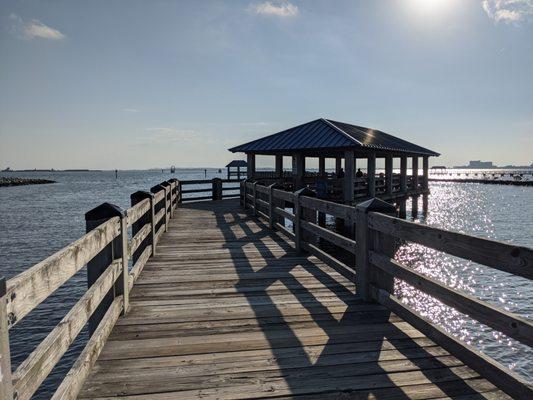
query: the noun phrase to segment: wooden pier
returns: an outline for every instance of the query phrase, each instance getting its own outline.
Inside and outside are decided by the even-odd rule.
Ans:
[[[212,189],[183,189],[188,183],[172,180],[131,196],[132,207],[124,211],[107,203],[87,213],[87,235],[11,280],[0,292],[0,398],[29,400],[87,322],[92,336],[52,399],[109,399],[121,397],[136,399],[239,399],[258,398],[355,399],[532,398],[532,384],[425,319],[394,296],[393,279],[401,279],[488,326],[531,346],[533,342],[532,322],[432,280],[394,260],[394,253],[400,241],[410,241],[529,279],[533,278],[533,250],[408,222],[395,217],[396,208],[376,198],[353,207],[313,198],[313,193],[305,189],[293,193],[244,181],[237,196],[222,193],[236,190],[229,180],[202,181]],[[87,264],[90,288],[64,319],[12,374],[9,362],[9,329]],[[355,225],[349,238],[320,225],[320,212],[343,219],[345,225]],[[321,241],[331,242],[350,257],[340,258],[320,245]],[[198,193],[215,201],[185,201],[183,194]],[[284,221],[291,220],[294,229],[288,229]]]

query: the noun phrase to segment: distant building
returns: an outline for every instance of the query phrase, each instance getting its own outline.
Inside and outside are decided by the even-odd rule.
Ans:
[[[472,160],[474,161],[469,161],[468,169],[469,168],[477,169],[482,168],[494,168],[495,166],[492,161],[488,161]]]

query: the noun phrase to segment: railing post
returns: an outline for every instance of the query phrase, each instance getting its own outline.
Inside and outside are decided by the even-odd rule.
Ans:
[[[5,277],[0,278],[0,399],[13,400],[12,374],[11,369],[11,359],[9,337],[9,331],[7,315],[6,283],[6,282]]]
[[[274,188],[277,186],[277,183],[274,183],[268,186],[269,190],[269,227],[270,229],[274,229],[274,224],[275,214],[274,210],[275,204],[273,193]]]
[[[254,216],[256,216],[258,215],[257,208],[257,192],[256,187],[258,182],[254,182],[253,185],[253,202],[254,212]]]
[[[302,249],[302,241],[305,241],[306,238],[301,228],[301,220],[309,219],[300,203],[300,197],[303,196],[315,197],[315,193],[307,188],[303,188],[294,192],[294,211],[295,219],[294,223],[295,239],[295,248],[297,253],[301,255]],[[316,223],[316,211],[315,213],[315,221]]]
[[[145,246],[139,246],[135,253],[131,255],[133,264],[135,264],[145,247],[150,245],[152,248],[152,256],[155,256],[155,233],[156,233],[154,221],[155,217],[154,202],[154,196],[152,193],[144,191],[138,191],[130,195],[131,205],[134,206],[145,199],[149,199],[150,204],[150,208],[148,212],[132,224],[132,236],[135,236],[139,230],[141,230],[144,225],[148,223],[151,225],[151,234],[147,236]]]
[[[247,179],[244,179],[241,183],[241,204],[244,209],[246,209],[246,204],[247,200],[246,197],[247,193],[247,189],[246,185],[247,183]]]
[[[170,192],[171,206],[170,204],[171,210],[171,217],[173,217],[174,211],[177,205],[177,196],[178,180],[174,178],[168,180],[171,186],[170,185],[171,194]]]
[[[300,191],[296,191],[294,194],[294,204],[293,208],[294,218],[294,228],[295,240],[294,238],[295,245],[295,249],[297,254],[301,254],[302,251],[301,246],[301,222],[300,224],[301,218],[301,214],[299,201]]]
[[[222,200],[222,180],[219,178],[213,178],[212,181],[212,200]]]
[[[183,200],[182,195],[182,182],[178,180],[177,185],[178,197],[177,204],[181,204]]]
[[[392,244],[386,243],[382,236],[371,229],[371,224],[369,224],[369,212],[378,212],[390,215],[396,215],[396,210],[394,206],[377,198],[374,198],[356,205],[356,261],[355,265],[356,273],[356,293],[365,301],[371,301],[370,286],[372,269],[369,257],[369,252],[373,250],[378,250],[382,253],[391,253],[386,248]]]
[[[154,211],[156,215],[160,210],[160,209],[165,208],[165,211],[167,206],[166,201],[166,188],[161,185],[155,185],[154,187],[150,188],[150,192],[156,194],[162,190],[165,191],[165,197],[163,203],[165,203],[161,206],[157,206],[159,205],[155,204]],[[165,217],[163,221],[164,227],[165,225],[164,231],[167,231],[167,227],[168,221],[167,221],[166,210],[165,212]],[[158,230],[156,225],[156,227],[156,234]]]
[[[163,186],[165,190],[165,231],[167,231],[169,218],[170,219],[172,217],[173,213],[172,214],[171,199],[170,201],[171,195],[171,186],[169,182],[165,181],[161,183],[161,186]]]
[[[127,259],[127,247],[123,249],[123,233],[127,236],[127,231],[122,229],[126,216],[123,210],[118,206],[108,203],[104,203],[85,213],[86,227],[86,232],[89,232],[108,220],[114,217],[119,217],[121,220],[121,234],[112,241],[106,246],[92,260],[87,263],[87,279],[88,287],[91,287],[113,261],[120,258],[124,254]],[[113,300],[115,295],[124,294],[125,304],[127,295],[128,286],[123,284],[125,277],[121,276],[117,281],[114,288],[109,291],[95,311],[89,319],[89,335],[92,336]]]

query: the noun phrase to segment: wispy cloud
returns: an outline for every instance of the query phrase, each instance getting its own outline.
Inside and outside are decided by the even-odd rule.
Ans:
[[[299,11],[297,6],[293,4],[288,1],[279,1],[275,2],[269,1],[258,3],[253,3],[248,7],[249,11],[258,15],[263,15],[281,17],[283,18],[288,17],[293,17],[297,15]]]
[[[140,111],[139,109],[131,108],[123,108],[123,112],[130,113],[139,113]]]
[[[533,0],[483,0],[482,5],[484,10],[489,17],[496,22],[517,23],[523,21],[530,21],[533,16]]]
[[[38,20],[34,19],[30,21],[25,21],[19,16],[15,14],[11,14],[9,18],[11,22],[10,31],[12,34],[20,38],[31,40],[36,38],[54,40],[62,40],[66,38],[66,36],[58,30],[48,26]]]

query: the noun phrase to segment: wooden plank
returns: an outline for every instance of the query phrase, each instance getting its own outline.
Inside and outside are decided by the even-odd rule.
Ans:
[[[274,197],[278,199],[284,200],[289,202],[293,202],[294,200],[294,193],[278,189],[274,189],[273,192]]]
[[[150,199],[145,199],[131,207],[126,210],[127,220],[127,226],[129,227],[133,225],[137,220],[150,210],[151,206],[150,205]]]
[[[533,249],[521,246],[517,246],[488,239],[481,238],[456,232],[414,223],[372,212],[368,217],[371,228],[390,235],[409,241],[415,242],[452,255],[463,258],[503,271],[533,280]]]
[[[155,214],[155,224],[153,224],[157,226],[157,225],[165,216],[165,210],[166,209],[162,208]]]
[[[267,186],[259,185],[260,184],[256,185],[256,189],[258,193],[269,194],[269,188]]]
[[[163,224],[156,233],[155,236],[154,241],[156,245],[157,245],[162,235],[165,231],[165,225]]]
[[[164,200],[166,193],[166,191],[165,190],[161,190],[154,194],[154,204],[158,204],[160,201]]]
[[[354,254],[355,254],[356,242],[337,233],[313,223],[306,221],[302,220],[300,223],[302,228],[335,245],[340,247]]]
[[[302,196],[300,200],[302,206],[340,218],[341,218],[347,223],[355,223],[355,211],[354,207],[349,206],[328,201],[320,199],[310,197]]]
[[[9,337],[8,318],[6,304],[6,280],[4,277],[0,277],[0,399],[11,400],[13,399],[12,375],[11,364],[11,357]]]
[[[136,234],[130,241],[128,253],[130,257],[131,258],[133,254],[139,247],[149,234],[151,234],[152,227],[150,223],[146,223]]]
[[[121,259],[113,262],[87,291],[51,332],[19,366],[13,374],[13,384],[15,396],[19,400],[27,400],[31,397],[71,345],[94,311],[112,287],[122,271]]]
[[[13,278],[7,281],[7,309],[10,327],[16,324],[34,308],[81,269],[108,244],[120,234],[120,221],[119,217],[114,217],[81,237],[81,238]]]
[[[481,353],[473,347],[452,336],[445,331],[417,313],[394,296],[380,289],[373,287],[373,296],[377,301],[390,309],[438,344],[500,388],[515,399],[529,399],[533,398],[533,390],[530,383],[517,374],[509,370],[489,357]]]
[[[52,397],[52,400],[67,400],[76,399],[92,367],[98,358],[105,343],[123,308],[123,299],[121,295],[115,298],[98,327],[89,340],[84,349],[72,367],[66,375],[58,388]]]
[[[425,276],[415,271],[388,257],[374,252],[370,252],[369,259],[372,264],[397,278],[401,279],[418,289],[438,299],[448,306],[452,307],[476,320],[520,341],[529,346],[533,346],[533,324],[526,319],[510,312],[495,307],[470,295],[452,289],[431,278]]]
[[[284,234],[289,237],[289,238],[294,240],[295,238],[295,234],[288,229],[283,225],[280,225],[282,224],[276,222],[274,225],[276,229]]]
[[[147,246],[143,251],[139,257],[137,261],[133,266],[130,272],[128,284],[130,289],[134,286],[133,285],[142,271],[152,253],[152,249],[151,246]]]
[[[348,266],[342,262],[318,247],[309,243],[305,242],[301,245],[303,245],[304,250],[315,256],[326,263],[336,271],[343,276],[352,282],[355,282],[355,274],[353,270]]]
[[[284,209],[278,207],[274,207],[273,210],[275,213],[291,221],[292,222],[294,222],[295,216],[293,213],[289,212]]]

